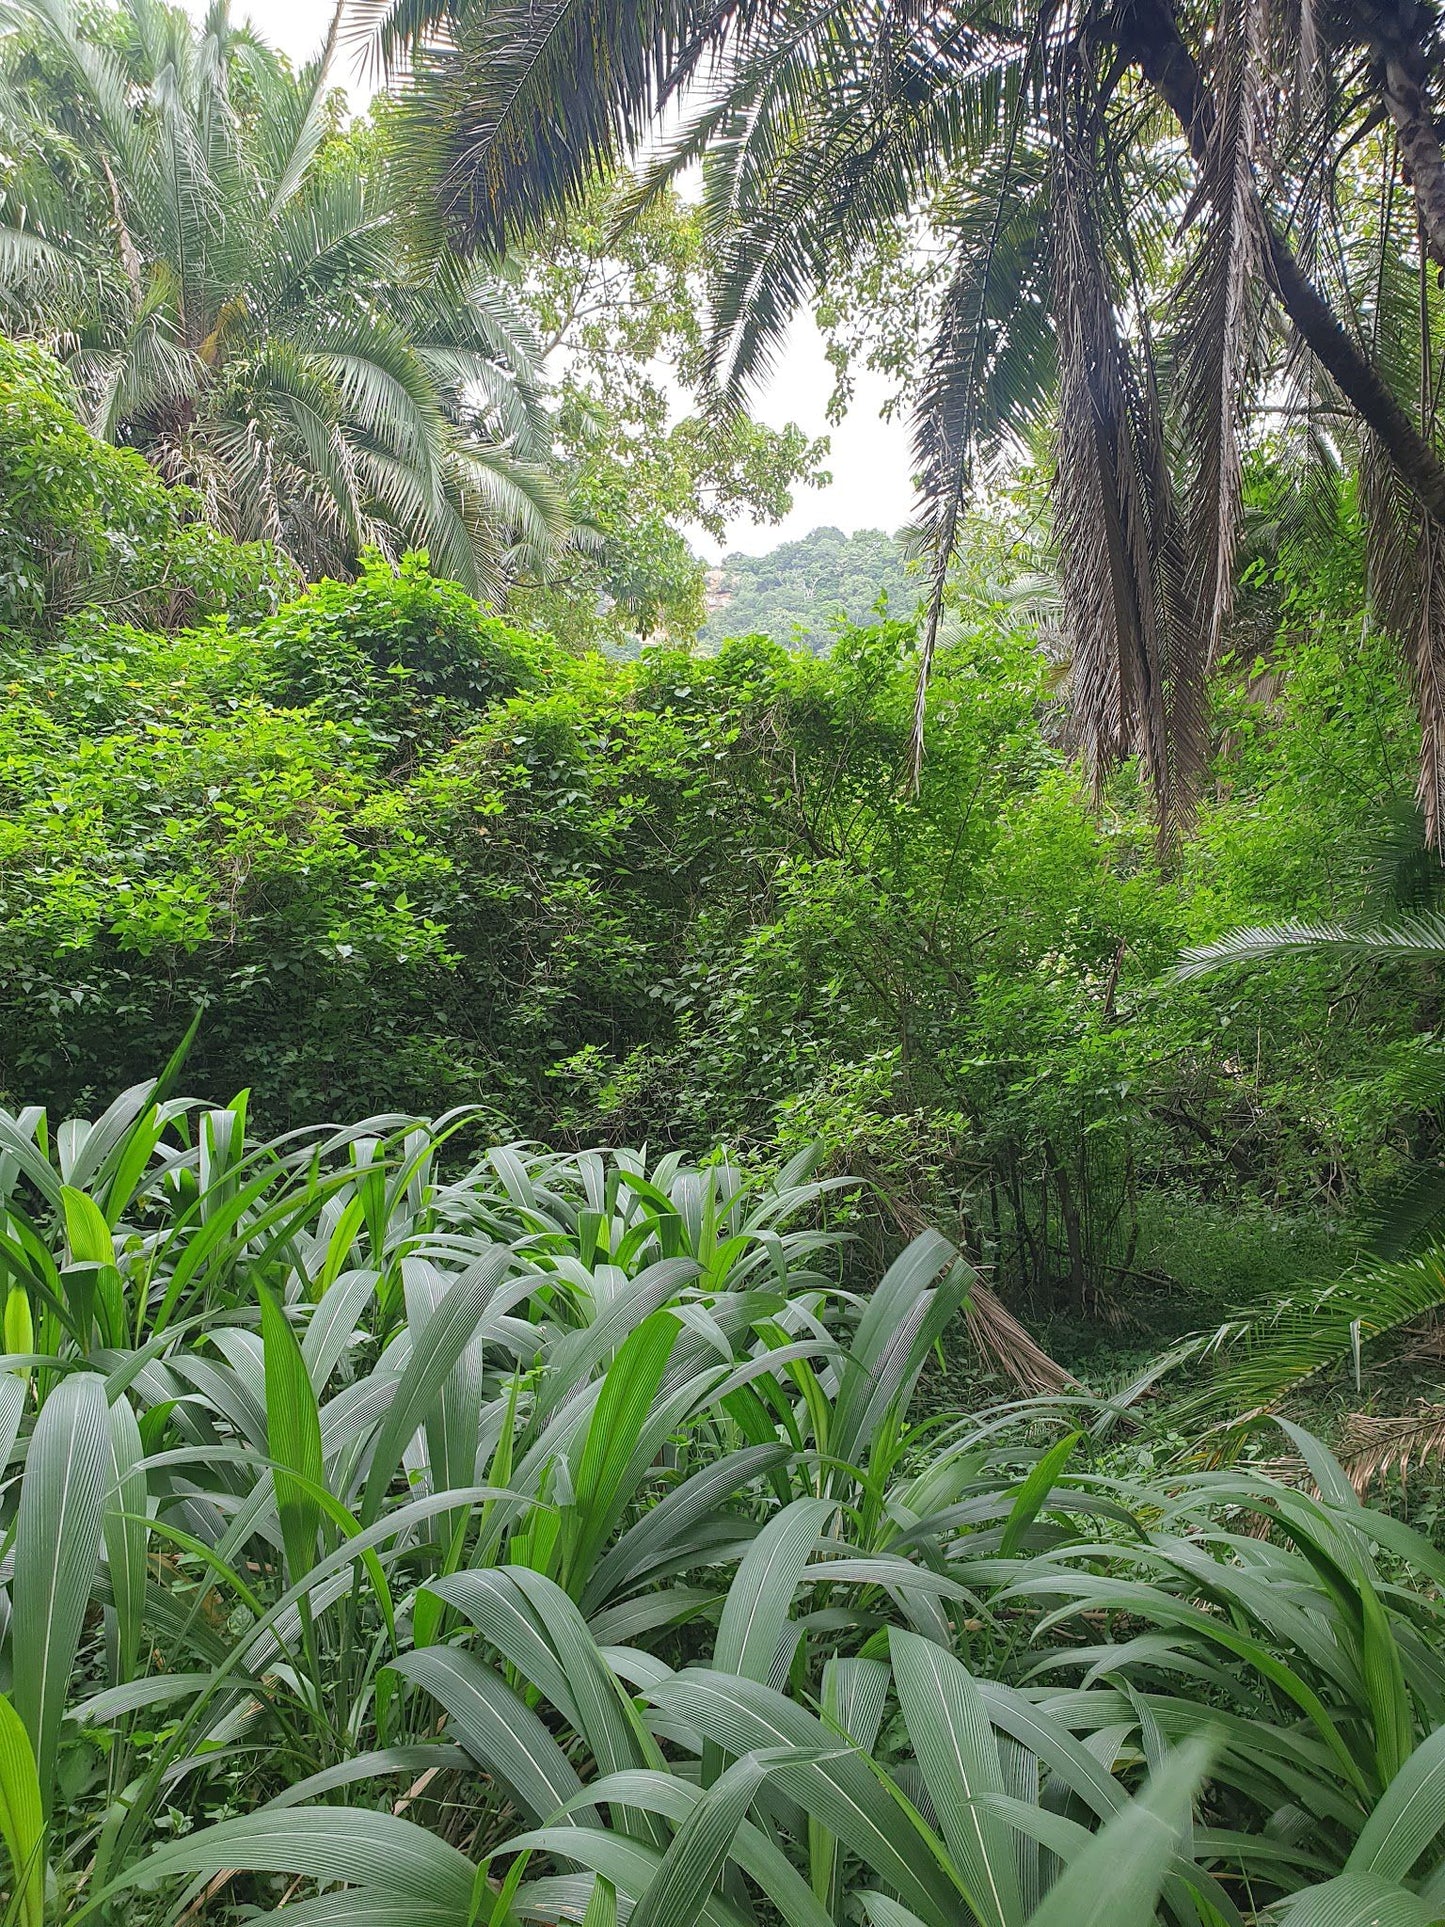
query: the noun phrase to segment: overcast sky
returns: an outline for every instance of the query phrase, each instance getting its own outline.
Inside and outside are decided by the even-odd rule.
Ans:
[[[758,553],[826,524],[849,532],[870,526],[892,531],[910,519],[912,508],[907,427],[903,422],[884,423],[878,412],[888,394],[884,383],[865,374],[859,378],[853,406],[843,426],[830,429],[824,417],[832,380],[817,330],[808,316],[800,321],[767,389],[755,397],[755,413],[773,425],[797,420],[811,435],[830,434],[832,451],[828,465],[834,478],[829,487],[800,492],[791,517],[775,527],[739,522],[729,529],[724,547]],[[237,15],[248,16],[257,30],[299,62],[315,54],[331,15],[331,0],[232,0]],[[369,96],[357,63],[344,60],[337,78],[348,84],[359,107]],[[715,546],[697,530],[690,531],[698,549],[711,554]],[[193,13],[205,12],[205,0],[186,0]]]

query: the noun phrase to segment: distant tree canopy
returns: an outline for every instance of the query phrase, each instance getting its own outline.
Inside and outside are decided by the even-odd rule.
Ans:
[[[731,636],[764,635],[783,645],[827,651],[843,623],[863,623],[882,611],[893,617],[911,617],[923,591],[922,579],[908,568],[897,541],[879,530],[866,528],[849,535],[827,525],[758,557],[736,552],[725,557],[710,589],[711,610],[699,637],[704,646],[715,647]]]

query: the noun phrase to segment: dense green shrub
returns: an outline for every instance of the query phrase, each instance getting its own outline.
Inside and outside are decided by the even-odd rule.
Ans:
[[[480,711],[535,684],[554,650],[486,612],[462,588],[429,575],[425,555],[407,557],[395,569],[375,555],[364,558],[357,582],[320,581],[265,625],[258,638],[264,664],[262,685],[270,700],[286,708],[302,708],[368,733],[397,760],[422,748],[443,746],[470,725]]]

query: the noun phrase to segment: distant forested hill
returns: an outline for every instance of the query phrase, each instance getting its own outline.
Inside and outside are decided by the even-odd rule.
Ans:
[[[761,556],[732,553],[708,579],[708,616],[700,635],[703,646],[716,646],[729,637],[764,634],[785,645],[802,645],[821,652],[829,647],[838,617],[865,622],[886,593],[888,614],[905,617],[913,612],[922,590],[921,577],[906,566],[896,540],[879,530],[862,530],[848,537],[835,527],[820,527],[802,540],[791,542]]]

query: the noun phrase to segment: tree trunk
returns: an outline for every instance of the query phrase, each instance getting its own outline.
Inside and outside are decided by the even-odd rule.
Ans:
[[[1345,37],[1368,48],[1376,64],[1376,86],[1394,124],[1408,182],[1412,187],[1430,254],[1437,264],[1445,265],[1445,161],[1429,98],[1429,62],[1425,51],[1437,26],[1431,9],[1418,0],[1354,0],[1344,11]]]

